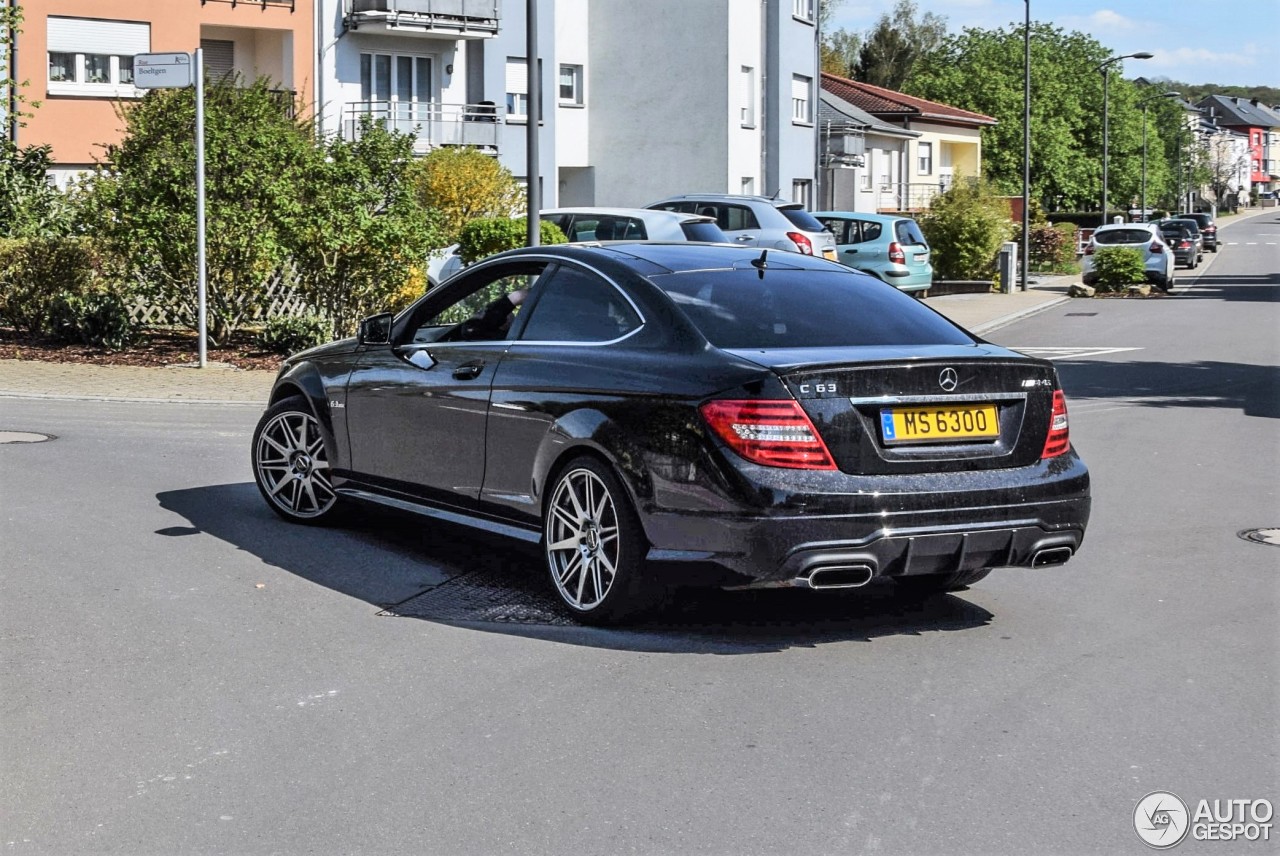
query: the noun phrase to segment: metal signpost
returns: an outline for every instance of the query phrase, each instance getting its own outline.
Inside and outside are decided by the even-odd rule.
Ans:
[[[201,369],[207,367],[207,305],[205,195],[203,50],[198,48],[193,57],[185,52],[171,53],[139,54],[134,57],[135,86],[142,89],[167,88],[185,88],[194,84],[196,107],[196,157],[198,304],[198,364]]]

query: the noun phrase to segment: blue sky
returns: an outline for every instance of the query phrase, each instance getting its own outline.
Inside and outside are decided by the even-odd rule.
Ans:
[[[1226,85],[1267,85],[1280,88],[1280,0],[1110,0],[1030,0],[1033,20],[1089,34],[1119,54],[1147,51],[1156,55],[1150,61],[1127,60],[1124,67],[1125,76],[1167,77],[1189,83],[1216,83]],[[966,27],[995,28],[1025,21],[1024,0],[916,0],[920,13],[931,12],[946,17],[949,31],[957,32]],[[894,0],[837,0],[830,27],[863,32],[894,5]]]

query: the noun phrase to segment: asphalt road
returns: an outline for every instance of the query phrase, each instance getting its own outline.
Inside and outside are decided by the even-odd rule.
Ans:
[[[877,589],[835,597],[796,592],[686,598],[659,623],[624,632],[541,624],[535,592],[524,615],[510,595],[539,584],[533,554],[416,518],[372,518],[338,531],[289,526],[266,510],[250,480],[247,442],[256,408],[0,399],[0,430],[48,432],[51,442],[0,445],[0,845],[13,854],[353,853],[556,854],[1144,853],[1131,813],[1145,793],[1168,789],[1186,800],[1279,798],[1280,549],[1236,537],[1248,527],[1280,527],[1280,216],[1268,215],[1229,226],[1225,248],[1171,299],[1075,301],[991,334],[993,341],[1055,355],[1070,401],[1072,439],[1094,471],[1094,517],[1082,553],[1063,569],[999,571],[969,591],[915,607]],[[1275,853],[1273,843],[1183,842],[1178,852]],[[508,621],[473,621],[496,603]]]

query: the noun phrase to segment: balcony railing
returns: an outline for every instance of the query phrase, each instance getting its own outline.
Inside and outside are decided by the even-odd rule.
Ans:
[[[458,38],[481,38],[494,36],[499,30],[501,0],[344,0],[345,21],[348,29],[356,30],[363,26],[374,26],[385,32],[399,32],[449,35]]]
[[[884,212],[905,212],[925,210],[931,206],[932,200],[950,186],[950,182],[916,183],[895,182],[881,183],[876,182],[869,189],[862,185],[862,193],[872,193],[874,210]]]
[[[371,101],[346,104],[343,115],[343,133],[346,139],[358,139],[362,119],[368,118],[392,130],[412,135],[415,139],[415,150],[421,153],[442,146],[469,146],[496,154],[498,149],[499,114],[494,104],[448,104]]]

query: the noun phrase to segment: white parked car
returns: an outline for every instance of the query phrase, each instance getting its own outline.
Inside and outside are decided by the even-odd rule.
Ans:
[[[728,243],[729,239],[717,224],[714,217],[661,210],[596,207],[543,209],[539,215],[542,220],[555,223],[572,243],[591,243],[613,240],[644,240],[651,241]],[[458,253],[459,245],[454,244],[432,253],[427,266],[428,287],[433,288],[463,269],[464,265]]]
[[[1085,247],[1082,262],[1082,276],[1085,285],[1093,285],[1099,279],[1094,267],[1094,254],[1101,248],[1119,247],[1137,249],[1143,253],[1147,280],[1163,290],[1169,290],[1175,287],[1176,256],[1164,239],[1157,225],[1145,223],[1120,223],[1104,225],[1096,229]]]

